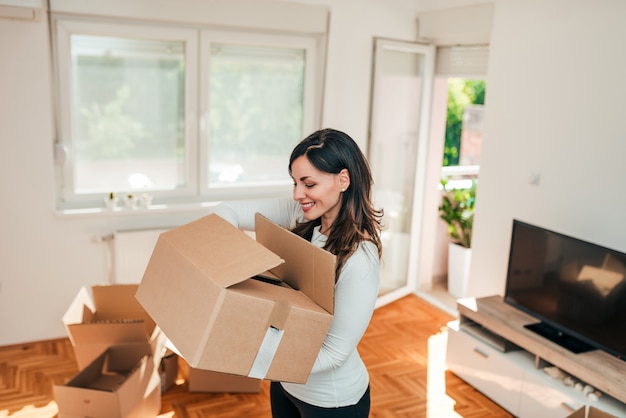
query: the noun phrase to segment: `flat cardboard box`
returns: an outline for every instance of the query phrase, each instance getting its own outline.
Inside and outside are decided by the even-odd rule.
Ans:
[[[567,418],[618,418],[613,415],[600,410],[592,406],[584,406],[567,416]]]
[[[248,377],[235,375],[207,370],[202,370],[194,368],[190,368],[187,380],[187,391],[192,392],[219,393],[260,393],[262,380]]]
[[[179,371],[181,376],[186,382],[188,392],[217,393],[260,393],[261,390],[262,380],[249,377],[198,369],[191,367],[181,358]]]
[[[153,354],[164,346],[165,339],[158,327],[134,297],[138,287],[137,284],[123,285],[96,285],[91,287],[92,299],[86,287],[81,288],[71,304],[63,316],[63,321],[72,344],[80,371],[86,367],[108,348],[114,345],[126,347],[128,351],[135,351],[140,354]]]
[[[213,214],[161,234],[157,242],[137,292],[136,297],[190,366],[199,369],[272,380],[305,383],[333,318],[335,256],[256,214],[256,241],[217,215]],[[258,280],[253,277],[261,274],[279,279],[279,284]]]
[[[82,417],[99,418],[137,418],[154,417],[159,414],[161,407],[160,379],[151,356],[145,355],[138,357],[136,353],[127,351],[119,347],[111,347],[99,356],[64,385],[54,385],[53,389],[59,413],[58,418]],[[129,358],[133,360],[134,364],[131,368],[127,367]]]

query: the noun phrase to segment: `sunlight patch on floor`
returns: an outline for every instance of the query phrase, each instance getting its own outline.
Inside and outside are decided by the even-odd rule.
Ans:
[[[0,410],[0,418],[8,417],[15,418],[51,418],[56,416],[58,412],[58,407],[55,401],[50,401],[48,404],[40,407],[37,407],[33,405],[27,405],[23,407],[19,410],[9,413],[9,410]]]
[[[58,407],[55,401],[50,401],[46,406],[36,407],[32,405],[28,405],[17,411],[11,413],[7,410],[0,410],[0,418],[52,418],[57,416],[58,412]],[[161,414],[155,418],[172,418],[176,412],[172,411]]]
[[[439,333],[431,336],[428,341],[428,346],[427,405],[427,418],[462,418],[454,410],[455,401],[446,395],[446,388],[445,373],[447,368],[445,362],[447,339],[447,331],[443,330]]]

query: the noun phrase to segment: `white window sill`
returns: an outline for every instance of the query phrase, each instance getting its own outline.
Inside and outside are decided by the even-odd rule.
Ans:
[[[101,207],[99,208],[79,208],[57,209],[56,214],[59,217],[104,216],[130,216],[152,214],[164,214],[182,212],[207,211],[216,206],[220,202],[216,201],[209,202],[178,203],[166,204],[153,204],[146,206],[127,207],[123,205],[112,208]]]

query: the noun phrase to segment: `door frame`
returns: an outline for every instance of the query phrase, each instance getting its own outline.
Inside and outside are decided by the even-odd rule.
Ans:
[[[384,51],[391,51],[412,53],[423,56],[424,60],[422,89],[418,130],[418,143],[416,149],[416,166],[411,217],[408,265],[406,284],[380,296],[377,301],[376,308],[385,305],[411,293],[416,293],[420,284],[418,273],[420,269],[420,250],[424,209],[423,205],[426,192],[426,184],[428,161],[428,147],[430,130],[431,110],[435,70],[436,47],[431,44],[380,38],[374,38],[374,48],[372,68],[372,75],[368,139],[368,145],[372,143],[372,133],[377,122],[375,115],[377,107],[376,98],[376,85]]]

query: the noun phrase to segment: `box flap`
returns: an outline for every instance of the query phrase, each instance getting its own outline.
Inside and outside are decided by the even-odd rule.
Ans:
[[[225,288],[270,269],[284,262],[280,257],[264,247],[242,231],[238,229],[222,218],[215,214],[211,214],[194,221],[161,234],[158,240],[166,240],[182,254],[217,285]]]
[[[124,367],[130,369],[136,361],[136,358],[139,358],[144,355],[150,355],[153,351],[153,345],[148,342],[114,342],[116,343],[108,342],[104,343],[83,343],[73,346],[74,353],[79,370],[83,370],[101,354],[113,346],[125,350],[129,353],[122,358],[128,362]],[[134,352],[142,355],[140,356],[135,356]]]
[[[336,256],[323,249],[317,247],[301,237],[275,224],[257,212],[255,220],[256,224],[256,240],[265,247],[285,260],[285,263],[271,269],[270,271],[294,289],[299,290],[321,307],[331,314],[334,312],[334,293]]]
[[[150,332],[154,326],[152,319],[147,313],[140,303],[136,300],[135,296],[138,286],[137,284],[116,284],[112,285],[96,285],[92,286],[92,292],[96,315],[98,320],[118,320],[116,319],[142,320],[146,322],[146,327]]]
[[[145,342],[159,334],[160,330],[155,323],[135,297],[135,293],[138,285],[96,285],[91,288],[92,301],[89,291],[84,287],[80,289],[62,318],[69,337],[73,345],[82,344],[132,342]]]
[[[65,325],[76,324],[82,323],[86,318],[95,312],[95,308],[88,291],[85,287],[81,287],[78,293],[75,297],[63,316],[62,320]]]
[[[146,326],[143,320],[112,320],[106,321],[89,322],[78,324],[69,324],[65,326],[74,344],[114,343],[129,342],[149,342],[150,336],[146,331]]]
[[[66,386],[73,387],[79,387],[83,388],[87,386],[100,375],[105,363],[107,353],[108,352],[104,351],[86,367],[74,376],[72,378],[69,382],[66,383]]]

